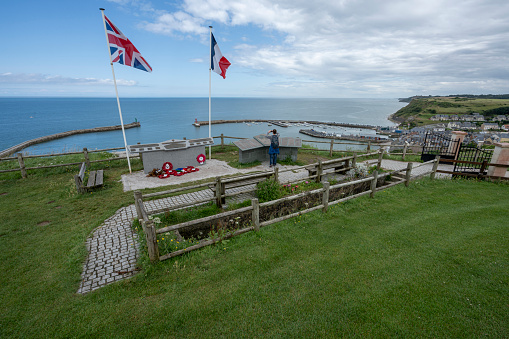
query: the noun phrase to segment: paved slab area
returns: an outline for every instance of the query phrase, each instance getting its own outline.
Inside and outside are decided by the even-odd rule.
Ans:
[[[131,277],[137,272],[137,263],[139,256],[139,252],[137,235],[133,230],[131,226],[136,214],[134,204],[120,209],[93,232],[92,236],[87,241],[87,247],[89,254],[83,266],[82,279],[77,293],[84,294],[119,280]],[[189,204],[208,198],[213,198],[213,190],[204,190],[196,192],[144,202],[145,208],[149,214],[178,205]],[[141,186],[144,182],[148,187],[161,183],[168,185],[167,179],[148,178],[152,180],[140,180],[147,177],[135,173],[131,178],[122,179],[125,185],[129,186],[128,190],[146,188]],[[297,166],[280,167],[280,171],[287,168],[292,170],[281,172],[279,178],[280,182],[285,183],[303,180],[308,176],[307,170],[302,169],[296,170]],[[397,170],[406,169],[408,163],[390,160],[382,160],[382,168],[389,170]],[[233,201],[238,202],[253,198],[252,194],[243,193],[226,200],[227,204]],[[415,176],[431,170],[432,165],[427,165],[415,169],[412,173]],[[217,166],[224,167],[223,163],[216,163],[213,173],[202,173],[202,176],[217,177],[221,172],[216,172]],[[246,187],[227,189],[227,193],[239,192],[248,188]],[[195,177],[190,177],[195,173],[190,173],[189,177],[183,176],[174,179],[199,180]],[[258,170],[269,170],[268,163],[257,166]],[[442,169],[450,168],[450,165],[438,165]],[[371,160],[363,163],[373,164],[378,160]],[[448,175],[437,173],[437,177],[446,177]],[[227,174],[238,173],[230,169]]]

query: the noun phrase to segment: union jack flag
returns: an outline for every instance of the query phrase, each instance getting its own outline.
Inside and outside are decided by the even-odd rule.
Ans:
[[[148,72],[153,72],[151,67],[132,43],[106,16],[104,16],[111,56],[111,61],[129,66]]]

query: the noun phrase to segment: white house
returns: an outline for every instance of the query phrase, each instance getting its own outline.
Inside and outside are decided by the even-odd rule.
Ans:
[[[448,123],[447,128],[452,129],[459,129],[461,127],[461,123],[456,121],[452,121]]]

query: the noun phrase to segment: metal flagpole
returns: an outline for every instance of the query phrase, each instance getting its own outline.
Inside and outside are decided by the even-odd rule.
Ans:
[[[209,33],[210,46],[209,50],[210,54],[209,61],[209,127],[209,138],[211,138],[211,78],[212,58],[212,26],[209,26],[210,34]],[[209,145],[209,161],[211,158],[211,145]]]
[[[100,8],[102,15],[105,33],[108,51],[108,53],[110,60],[115,89],[118,108],[121,124],[124,142],[129,170],[130,173],[132,173],[130,161],[129,156],[129,151],[128,151],[126,139],[124,125],[119,98],[117,86],[115,74],[109,46],[106,25],[105,20],[104,9]]]

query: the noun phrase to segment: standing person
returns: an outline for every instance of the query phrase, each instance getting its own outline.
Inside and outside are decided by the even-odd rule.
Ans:
[[[269,149],[270,165],[270,167],[276,166],[277,160],[277,156],[279,153],[279,137],[280,135],[278,134],[276,129],[273,129],[268,132],[266,136],[268,138],[272,141],[271,142]]]

